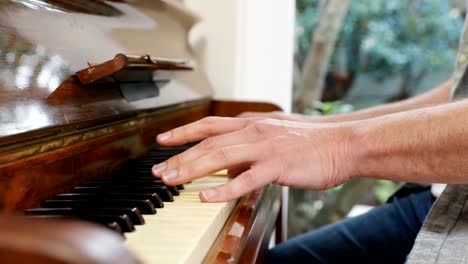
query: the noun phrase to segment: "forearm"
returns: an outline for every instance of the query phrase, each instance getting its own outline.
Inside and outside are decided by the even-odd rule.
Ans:
[[[426,107],[440,104],[448,102],[452,83],[452,81],[448,81],[425,93],[418,96],[401,101],[374,107],[351,113],[327,116],[323,117],[323,122],[339,122],[361,120],[385,115],[405,111]]]
[[[353,148],[357,157],[355,176],[360,177],[368,177],[403,181],[437,183],[468,183],[468,164],[466,160],[468,156],[468,100],[394,114],[367,120],[353,122],[352,126],[354,130]]]

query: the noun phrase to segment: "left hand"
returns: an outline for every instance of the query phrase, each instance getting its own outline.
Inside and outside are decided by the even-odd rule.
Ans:
[[[352,126],[346,123],[340,124],[312,124],[261,118],[238,118],[208,117],[198,121],[172,130],[157,136],[158,143],[167,146],[173,146],[203,140],[203,141],[190,149],[169,159],[165,162],[154,166],[152,172],[155,177],[161,177],[166,184],[173,185],[181,184],[216,172],[225,169],[229,169],[230,174],[236,177],[227,184],[204,190],[200,194],[201,200],[205,202],[219,202],[231,200],[270,183],[317,190],[325,189],[337,186],[357,175],[354,155]]]

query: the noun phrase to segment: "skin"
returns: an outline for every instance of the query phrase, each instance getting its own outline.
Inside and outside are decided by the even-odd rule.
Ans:
[[[450,92],[453,82],[449,80],[429,91],[418,96],[401,101],[378,106],[355,112],[335,115],[323,116],[307,116],[299,114],[288,114],[281,112],[262,113],[248,112],[241,114],[240,117],[263,117],[302,122],[321,122],[319,123],[328,122],[339,122],[360,120],[367,119],[384,115],[394,113],[416,109],[431,106],[447,103],[449,99]]]
[[[157,136],[158,143],[167,146],[173,146],[201,140],[196,146],[153,167],[153,175],[162,179],[166,184],[173,185],[184,183],[224,169],[229,169],[229,173],[234,179],[226,184],[202,191],[199,198],[205,202],[219,202],[231,200],[269,183],[315,190],[327,189],[341,184],[353,178],[368,177],[401,181],[457,183],[468,183],[468,178],[462,173],[468,169],[468,163],[464,160],[468,153],[468,128],[465,124],[468,119],[468,100],[447,103],[452,82],[448,82],[427,93],[408,100],[353,113],[328,117],[312,118],[298,115],[246,113],[237,118],[208,117],[198,121],[172,130]]]

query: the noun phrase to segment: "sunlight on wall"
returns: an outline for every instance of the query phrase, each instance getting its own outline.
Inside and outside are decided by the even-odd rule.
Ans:
[[[272,102],[277,104],[287,111],[291,110],[292,84],[292,66],[294,43],[295,1],[241,0],[210,1],[206,0],[185,0],[186,4],[202,17],[203,21],[195,27],[191,35],[191,42],[200,54],[206,70],[215,90],[215,97],[219,99],[229,99]]]

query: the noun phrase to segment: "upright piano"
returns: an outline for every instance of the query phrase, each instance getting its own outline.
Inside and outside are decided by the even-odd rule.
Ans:
[[[188,39],[190,31],[199,19],[176,0],[0,0],[0,263],[252,263],[261,261],[276,225],[280,208],[280,188],[272,184],[232,202],[211,204],[199,202],[198,191],[205,187],[224,183],[230,179],[224,175],[212,175],[181,186],[166,186],[150,174],[151,165],[181,152],[192,145],[168,148],[155,145],[155,134],[209,116],[234,116],[244,111],[271,111],[279,109],[271,104],[212,100],[212,88]]]

